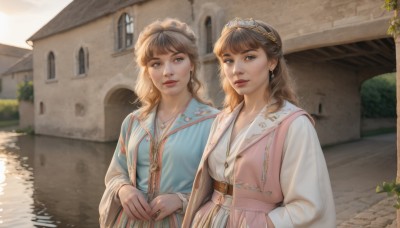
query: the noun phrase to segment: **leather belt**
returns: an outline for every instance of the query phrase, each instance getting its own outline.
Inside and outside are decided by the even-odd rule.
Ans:
[[[223,193],[223,194],[232,196],[233,194],[233,185],[227,184],[229,183],[221,182],[217,181],[213,179],[213,188],[219,192]]]

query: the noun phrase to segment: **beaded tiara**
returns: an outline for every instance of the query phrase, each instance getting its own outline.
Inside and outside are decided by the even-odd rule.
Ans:
[[[269,40],[273,42],[279,46],[276,36],[271,32],[269,32],[252,18],[244,19],[239,18],[235,18],[227,23],[225,26],[225,28],[242,28],[249,29],[258,33],[262,35]]]

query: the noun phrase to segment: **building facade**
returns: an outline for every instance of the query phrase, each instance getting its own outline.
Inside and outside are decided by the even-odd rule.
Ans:
[[[13,65],[1,75],[1,79],[0,98],[3,99],[17,99],[17,94],[18,86],[22,83],[33,81],[33,70],[32,53],[29,53],[20,59]]]
[[[268,22],[276,28],[282,36],[284,50],[302,106],[316,118],[316,127],[322,144],[331,144],[360,138],[360,86],[363,81],[378,74],[393,71],[396,59],[389,53],[394,50],[394,46],[386,34],[387,22],[390,15],[381,8],[381,2],[372,0],[345,0],[331,1],[327,0],[289,1],[256,0],[252,1],[224,0],[211,1],[205,0],[131,0],[109,2],[105,0],[89,1],[75,0],[62,11],[51,21],[30,38],[33,44],[35,99],[35,132],[42,134],[99,141],[109,141],[117,138],[122,119],[130,112],[136,109],[134,87],[138,73],[134,60],[134,44],[141,30],[154,20],[169,17],[177,18],[188,23],[198,35],[198,42],[201,58],[200,78],[206,83],[205,93],[219,106],[223,98],[219,84],[217,59],[212,53],[212,47],[225,23],[234,17],[253,18]],[[380,53],[381,48],[387,51]]]
[[[21,76],[10,73],[17,71],[19,73],[23,72],[19,70],[21,66],[21,62],[26,56],[29,60],[29,55],[31,52],[31,50],[2,44],[0,44],[0,99],[16,99],[16,84],[20,80]],[[22,78],[30,78],[31,80],[32,74],[32,66],[30,66],[30,73],[24,72]],[[16,70],[16,65],[18,65],[18,70]],[[23,61],[26,62],[26,60]]]

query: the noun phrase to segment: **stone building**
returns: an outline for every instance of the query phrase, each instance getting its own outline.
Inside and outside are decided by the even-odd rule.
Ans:
[[[25,57],[23,56],[28,56],[31,50],[2,44],[0,44],[0,99],[16,99],[16,93],[14,87],[18,77],[16,77],[10,74],[10,77],[4,76],[10,72],[10,68],[17,64]],[[32,76],[32,73],[29,75]],[[32,70],[32,65],[31,68]]]
[[[212,46],[226,22],[235,17],[251,17],[266,21],[275,27],[281,34],[286,57],[301,100],[301,105],[316,118],[316,127],[322,144],[331,144],[360,138],[360,86],[363,81],[381,73],[393,72],[395,67],[394,43],[386,34],[386,30],[389,16],[381,7],[382,2],[373,0],[336,0],[281,1],[263,0],[244,1],[234,0],[130,0],[118,1],[96,0],[75,0],[29,39],[33,44],[35,99],[35,132],[43,134],[100,141],[116,140],[122,119],[137,106],[132,104],[135,99],[134,86],[138,72],[134,62],[133,46],[141,30],[152,21],[169,17],[177,18],[190,24],[199,37],[198,44],[200,50],[202,67],[200,72],[202,80],[206,83],[206,92],[218,105],[224,97],[218,85],[218,64],[216,58],[212,53]]]
[[[32,81],[33,79],[33,70],[32,53],[29,53],[20,59],[13,65],[1,75],[1,79],[2,83],[1,82],[0,98],[7,99],[17,99],[17,93],[18,85],[25,82]]]

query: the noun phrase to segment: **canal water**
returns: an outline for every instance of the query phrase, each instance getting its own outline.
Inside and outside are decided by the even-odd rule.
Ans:
[[[19,227],[23,228],[36,227],[70,227],[89,228],[98,227],[98,205],[104,190],[104,177],[113,154],[116,143],[99,143],[53,137],[41,136],[18,135],[10,132],[0,132],[0,227]]]

